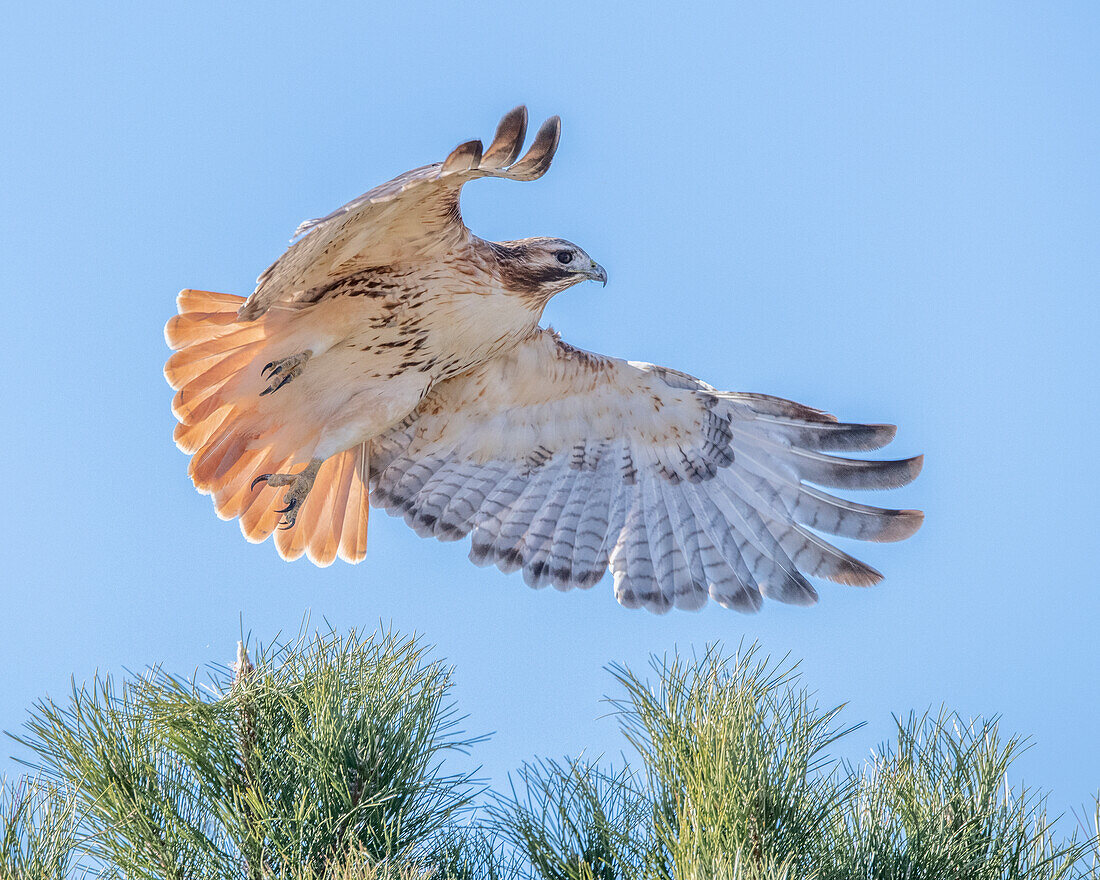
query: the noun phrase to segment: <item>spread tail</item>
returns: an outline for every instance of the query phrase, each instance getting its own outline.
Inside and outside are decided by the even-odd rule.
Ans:
[[[252,481],[261,474],[286,473],[309,460],[297,457],[316,441],[316,428],[301,425],[293,413],[279,413],[277,399],[259,397],[260,370],[285,333],[290,313],[272,310],[256,321],[238,322],[237,311],[245,299],[235,295],[184,289],[177,298],[178,312],[165,326],[165,339],[174,352],[165,365],[165,378],[177,392],[172,405],[178,422],[173,435],[180,449],[192,456],[188,472],[199,492],[212,495],[217,514],[224,519],[238,517],[243,534],[251,542],[262,542],[278,529],[282,491],[262,483],[253,490]],[[295,560],[305,553],[316,564],[327,567],[337,556],[353,564],[365,558],[367,533],[369,455],[366,442],[326,459],[292,529],[276,531],[276,546],[283,559]]]

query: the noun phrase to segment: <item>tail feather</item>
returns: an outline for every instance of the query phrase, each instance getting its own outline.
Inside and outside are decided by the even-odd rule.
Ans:
[[[207,493],[214,493],[224,477],[236,462],[249,448],[256,435],[241,427],[239,418],[229,428],[197,452],[192,458],[189,468],[189,474],[198,490]]]
[[[173,399],[173,414],[182,422],[186,424],[196,424],[205,421],[227,405],[227,395],[220,393],[223,386],[219,384],[203,389],[192,398],[185,402],[181,396],[181,391]]]
[[[307,545],[318,528],[320,510],[325,504],[324,489],[316,483],[303,504],[293,528],[275,531],[275,544],[280,555],[284,560],[293,561],[301,557],[306,551]],[[331,458],[322,469],[327,471]]]
[[[178,311],[182,315],[195,312],[236,313],[245,298],[237,295],[217,292],[193,289],[183,289],[177,296]]]
[[[292,473],[305,464],[292,453],[309,447],[309,437],[300,431],[291,443],[285,435],[285,425],[260,412],[249,376],[265,359],[265,349],[279,340],[289,314],[272,309],[257,321],[239,322],[237,312],[245,298],[207,291],[183,290],[177,299],[179,314],[169,321],[164,332],[169,346],[176,351],[165,365],[165,377],[177,392],[172,406],[178,421],[173,436],[179,448],[192,456],[188,471],[198,491],[212,495],[216,512],[223,520],[238,517],[243,535],[254,544],[266,540],[280,525],[283,490],[262,484],[252,488],[254,479],[264,473]],[[338,555],[349,562],[362,561],[366,550],[369,459],[365,442],[326,461],[292,529],[277,532],[276,547],[285,560],[296,559],[305,553],[318,565],[330,565]]]
[[[241,514],[254,495],[251,485],[255,477],[265,472],[262,468],[268,450],[256,450],[243,455],[225,477],[221,485],[213,495],[216,514],[223,520],[233,519]]]
[[[253,543],[260,543],[266,540],[277,527],[282,517],[278,511],[282,505],[283,490],[261,483],[254,491],[253,497],[246,505],[239,516],[240,527],[246,539]],[[271,471],[265,466],[262,472],[288,472],[293,463],[293,459],[289,458],[277,463],[272,459],[267,460],[271,463]]]
[[[252,344],[265,338],[261,328],[248,327],[204,342],[194,344],[177,352],[169,358],[165,366],[165,374],[171,386],[176,389],[180,389],[199,377],[210,367],[242,349],[249,349],[254,353]]]
[[[193,454],[203,447],[218,430],[233,416],[234,408],[230,406],[223,406],[203,419],[190,424],[178,422],[173,432],[174,439],[179,449],[188,454]]]
[[[178,418],[185,421],[192,421],[201,403],[213,401],[219,404],[226,400],[229,385],[258,357],[263,349],[263,339],[231,350],[217,360],[211,358],[206,369],[180,387],[173,401],[173,409]]]
[[[326,566],[336,559],[339,535],[343,525],[344,507],[349,486],[348,470],[355,467],[351,456],[346,452],[340,454],[333,462],[334,472],[330,487],[326,493],[324,506],[319,517],[320,526],[307,549],[309,559],[319,566]]]
[[[234,295],[198,290],[184,289],[177,297],[178,314],[169,320],[165,328],[166,343],[174,350],[181,350],[194,344],[208,341],[240,327],[237,323],[237,310],[245,298]]]
[[[169,347],[181,349],[189,345],[198,344],[214,339],[230,331],[229,329],[237,320],[236,315],[228,312],[194,312],[178,315],[169,320],[165,328],[165,338]]]
[[[304,554],[317,565],[323,567],[330,565],[345,546],[348,552],[341,554],[347,561],[359,562],[365,554],[367,512],[363,478],[366,473],[366,443],[329,458],[319,471],[313,487],[292,529],[276,532],[276,545],[281,556],[289,561],[299,558]]]
[[[349,563],[359,563],[366,555],[369,513],[368,498],[369,464],[368,446],[364,443],[357,449],[351,450],[355,463],[349,482],[347,499],[344,509],[343,526],[339,536],[338,556]]]
[[[339,462],[334,480],[336,489],[328,496],[331,502],[322,517],[322,523],[328,523],[328,528],[311,544],[309,555],[311,560],[322,566],[330,564],[337,557],[343,531],[348,514],[349,500],[353,486],[356,482],[356,468],[361,449],[366,449],[364,445],[346,451],[339,456]]]

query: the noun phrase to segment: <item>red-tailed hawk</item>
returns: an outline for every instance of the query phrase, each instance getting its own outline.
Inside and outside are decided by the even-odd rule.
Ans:
[[[469,232],[458,211],[461,186],[481,176],[533,181],[547,171],[559,140],[559,118],[546,121],[522,159],[527,110],[520,106],[504,117],[487,151],[478,140],[459,145],[444,161],[409,171],[321,219],[304,222],[287,252],[261,275],[250,298],[185,289],[165,333],[173,353],[164,371],[173,388],[177,446],[192,456],[189,474],[223,519],[238,517],[245,537],[257,543],[271,535],[285,560],[307,555],[317,565],[364,559],[369,502],[403,518],[421,535],[451,540],[472,536],[471,561],[522,573],[530,586],[591,587],[610,567],[620,603],[657,611],[700,608],[708,599],[745,612],[758,609],[764,596],[801,605],[817,600],[807,575],[847,584],[871,585],[882,575],[820,538],[818,532],[872,541],[896,541],[915,533],[923,518],[919,511],[879,509],[832,496],[816,486],[876,490],[906,485],[919,473],[922,458],[869,462],[825,453],[877,449],[894,438],[893,426],[846,424],[816,409],[765,395],[722,391],[676,370],[589,353],[568,345],[538,323],[550,297],[586,279],[607,283],[604,269],[571,242],[547,237],[488,243]]]

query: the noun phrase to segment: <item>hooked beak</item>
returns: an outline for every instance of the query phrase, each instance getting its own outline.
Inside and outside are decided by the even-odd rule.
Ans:
[[[601,282],[604,287],[607,283],[607,274],[605,269],[597,263],[593,261],[590,268],[586,270],[582,273],[587,279]]]

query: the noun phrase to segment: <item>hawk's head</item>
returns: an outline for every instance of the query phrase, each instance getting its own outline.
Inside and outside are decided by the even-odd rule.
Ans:
[[[596,280],[606,285],[607,272],[578,246],[563,239],[538,237],[515,241],[489,243],[496,259],[501,277],[508,290],[520,295],[532,297],[544,304],[554,295],[584,280]]]

